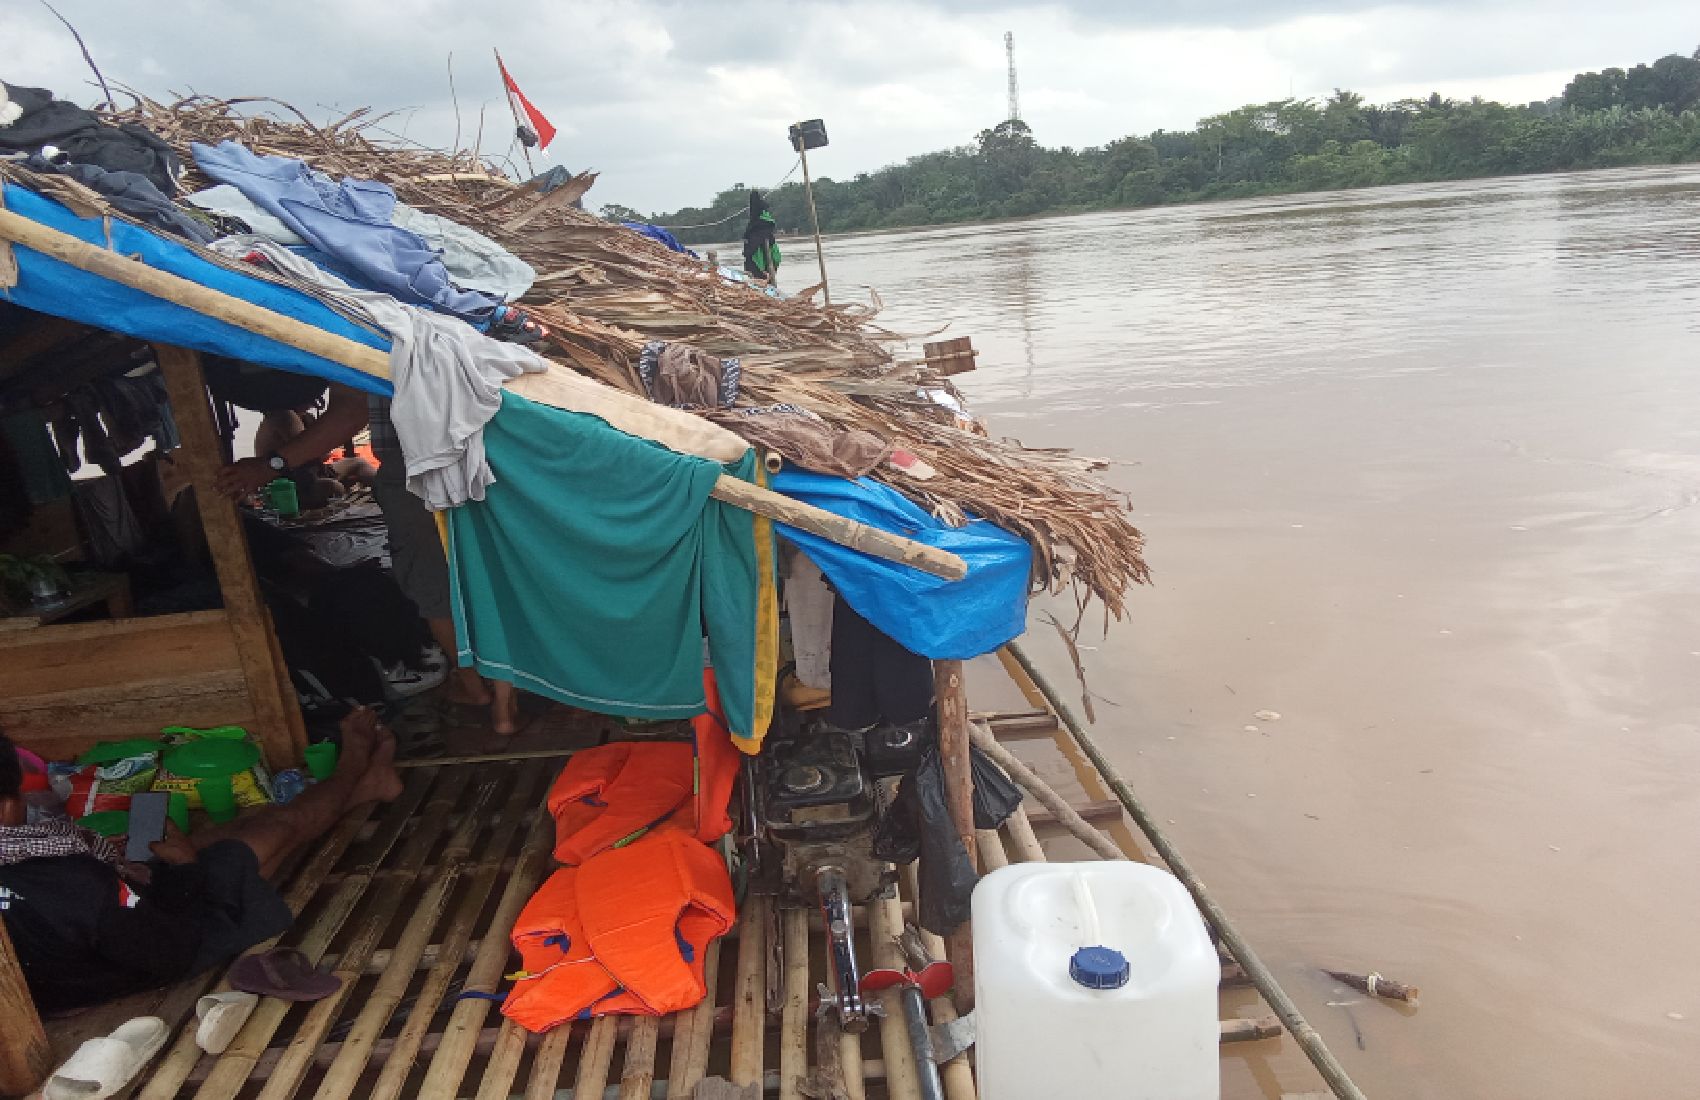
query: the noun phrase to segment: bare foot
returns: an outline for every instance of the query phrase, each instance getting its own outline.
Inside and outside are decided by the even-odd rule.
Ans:
[[[494,689],[494,696],[491,706],[491,728],[498,736],[509,737],[516,733],[519,727],[519,715],[518,692],[511,684],[497,682],[492,685]]]
[[[444,697],[450,702],[473,706],[488,706],[492,700],[491,692],[480,675],[472,668],[459,668],[451,671]]]
[[[360,707],[351,711],[340,723],[341,739],[337,761],[337,771],[358,777],[366,771],[373,754],[379,743],[378,729],[381,729],[377,713],[369,707]]]
[[[379,726],[381,737],[371,756],[367,767],[357,784],[356,792],[350,801],[356,804],[368,801],[392,801],[402,793],[403,783],[394,765],[396,746],[394,738],[385,727]]]

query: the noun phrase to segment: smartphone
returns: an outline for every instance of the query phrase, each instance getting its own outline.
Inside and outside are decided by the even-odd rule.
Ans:
[[[132,862],[145,862],[154,857],[149,845],[165,838],[169,794],[165,792],[144,792],[133,795],[131,800],[125,858]]]

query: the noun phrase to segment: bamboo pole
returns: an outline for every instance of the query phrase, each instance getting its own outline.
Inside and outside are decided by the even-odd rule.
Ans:
[[[170,301],[272,340],[383,379],[391,377],[388,352],[363,345],[294,318],[288,317],[85,241],[0,208],[0,237],[72,266],[158,298]]]
[[[706,1073],[717,1014],[716,1003],[723,939],[715,939],[709,944],[705,964],[705,981],[707,993],[703,1002],[679,1017],[672,1036],[672,1055],[666,1093],[667,1100],[687,1100]]]
[[[892,987],[875,995],[885,1011],[879,1022],[884,1067],[887,1072],[887,1093],[891,1100],[920,1100],[921,1095],[914,1058],[898,990]],[[869,903],[871,954],[874,967],[901,969],[906,965],[896,940],[902,926],[894,913],[895,899],[879,898]]]
[[[463,986],[469,991],[491,992],[499,980],[513,947],[507,935],[524,904],[529,900],[547,868],[553,840],[553,821],[546,813],[536,812],[518,863],[508,879],[474,963],[469,969]],[[457,1097],[481,1029],[492,1002],[473,998],[457,1001],[417,1096],[419,1100],[453,1100]]]
[[[406,778],[402,795],[389,805],[367,850],[369,857],[339,885],[315,921],[296,946],[313,966],[319,963],[332,940],[364,896],[384,858],[400,836],[431,786],[437,774],[427,769]],[[291,1002],[268,997],[262,999],[229,1048],[223,1054],[196,1093],[196,1100],[230,1100],[240,1092],[250,1073],[293,1006]]]
[[[0,1044],[0,1095],[23,1095],[31,1092],[45,1080],[52,1068],[52,1051],[28,988],[19,960],[3,922],[0,922],[0,1034],[4,1034],[4,1042]]]
[[[818,217],[816,210],[806,152],[803,141],[799,139],[796,144],[804,179],[805,189],[820,274],[824,305],[827,310],[831,308],[830,292]]]
[[[504,1018],[496,1031],[495,1040],[484,1070],[480,1077],[475,1100],[507,1100],[528,1042],[529,1032],[511,1020]]]
[[[618,1100],[650,1100],[655,1080],[655,1063],[660,1027],[659,1017],[643,1016],[635,1019],[626,1041],[626,1057],[621,1076]]]
[[[781,912],[784,995],[781,1018],[780,1075],[780,1100],[802,1100],[808,1072],[809,958],[809,929],[807,912],[800,908],[784,908]]]
[[[966,1051],[939,1066],[939,1070],[947,1100],[976,1100],[977,1094],[973,1072]],[[960,1018],[955,1003],[948,994],[929,1001],[932,1019],[935,1024],[946,1024]],[[942,937],[917,926],[922,946],[936,960],[946,956],[946,946]],[[918,865],[912,862],[903,869],[903,884],[911,896],[918,896]],[[1001,857],[1001,844],[996,844],[997,833],[992,830],[981,831],[981,838],[990,836]]]
[[[998,870],[1009,865],[1010,861],[999,832],[995,829],[976,831],[976,839],[981,866],[987,872]]]
[[[343,983],[335,993],[312,1003],[259,1096],[259,1100],[291,1100],[311,1066],[315,1052],[348,1001],[372,951],[381,942],[447,824],[448,812],[455,806],[472,777],[471,769],[451,769],[436,785],[415,830],[400,850],[395,865],[382,868],[382,881],[367,899],[334,975]],[[375,1032],[346,1038],[342,1051],[359,1061],[350,1075],[345,1061],[342,1073],[357,1080],[371,1042],[377,1037]],[[463,834],[477,827],[473,817],[493,795],[493,783],[481,784],[480,796],[459,831]],[[459,835],[450,840],[450,847],[467,842]]]
[[[722,473],[710,493],[714,498],[872,556],[891,561],[949,580],[959,580],[966,576],[967,565],[956,555],[837,515]]]
[[[84,270],[284,344],[383,380],[391,377],[388,353],[356,342],[99,247],[0,208],[0,237]],[[966,575],[966,566],[957,556],[874,529],[754,485],[721,474],[712,492],[716,498],[883,559],[896,561],[953,580]]]
[[[545,1034],[534,1055],[532,1069],[522,1100],[554,1100],[573,1029],[573,1021],[565,1021]]]
[[[619,1019],[610,1015],[594,1019],[579,1056],[579,1067],[573,1093],[575,1097],[602,1097],[606,1090],[619,1028]]]
[[[416,965],[466,867],[473,840],[485,824],[484,810],[507,775],[502,770],[480,769],[479,784],[439,859],[437,872],[409,916],[392,953],[391,965],[381,973],[373,989],[367,994],[344,1040],[339,1054],[317,1087],[316,1100],[343,1100],[352,1094],[366,1068],[374,1042],[380,1037],[415,976]],[[337,973],[344,977],[346,991],[359,976],[352,968],[358,966],[362,974],[376,948],[360,951],[352,945],[339,961]],[[445,821],[454,802],[438,797],[431,805],[443,807],[440,813],[428,812],[427,821],[422,823],[418,835],[436,836],[429,823],[433,817]]]
[[[761,1083],[763,1076],[763,1054],[766,1007],[765,982],[767,955],[767,929],[772,903],[770,896],[753,894],[747,899],[740,917],[730,1072],[732,1084],[743,1086]]]
[[[386,1062],[367,1100],[394,1100],[398,1098],[455,973],[463,963],[475,924],[507,860],[503,858],[525,821],[547,822],[547,815],[536,813],[539,783],[548,779],[548,770],[521,768],[515,787],[501,813],[501,818],[485,848],[489,857],[473,870],[465,893],[445,929],[438,959],[417,995],[415,1004],[395,1041],[394,1053]],[[487,935],[508,939],[508,929],[492,926]],[[496,1076],[496,1059],[493,1054],[486,1078]],[[510,1066],[508,1084],[513,1079]]]
[[[1058,694],[1017,643],[1011,642],[1006,648],[1042,692],[1078,745],[1123,805],[1164,863],[1187,888],[1208,922],[1247,973],[1258,990],[1340,1100],[1364,1100],[1364,1095],[1240,932],[1160,826],[1135,795],[1115,767],[1076,718],[1070,706]]]
[[[1015,811],[1004,823],[1013,857],[1016,862],[1045,862],[1047,858],[1042,845],[1038,838],[1024,805],[1018,805]]]
[[[1074,808],[1029,767],[998,742],[987,727],[977,722],[970,726],[972,743],[993,760],[1006,773],[1053,814],[1058,822],[1103,860],[1126,860],[1128,856],[1106,836],[1083,819]]]
[[[284,893],[284,900],[291,913],[300,916],[351,843],[357,839],[377,804],[366,804],[349,812],[320,843],[309,862],[293,877]],[[138,1095],[139,1100],[170,1100],[176,1096],[203,1055],[194,1039],[196,1028],[186,1028],[178,1034],[168,1053],[157,1065]],[[226,992],[231,988],[226,975],[221,974],[216,983],[188,982],[178,1011],[170,1015],[161,1015],[175,1028],[188,1014],[203,991]],[[255,950],[268,950],[279,942],[280,936],[259,945]]]

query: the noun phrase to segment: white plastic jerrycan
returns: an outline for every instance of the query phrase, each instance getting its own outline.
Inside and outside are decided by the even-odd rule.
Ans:
[[[977,1032],[977,1081],[981,1100],[1219,1100],[1218,957],[1199,912],[1181,883],[1166,871],[1131,861],[1072,863],[1023,863],[992,871],[976,887],[972,900]]]

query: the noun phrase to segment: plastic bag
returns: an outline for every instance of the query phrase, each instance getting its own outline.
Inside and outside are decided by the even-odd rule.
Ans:
[[[949,814],[941,761],[936,748],[929,748],[913,770],[902,778],[897,795],[875,830],[874,855],[902,865],[920,858],[918,916],[921,927],[940,936],[947,934],[970,917],[970,898],[978,877]],[[1023,799],[1021,791],[989,758],[971,746],[975,828],[994,829],[1013,812]]]

